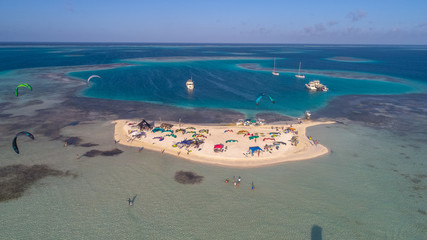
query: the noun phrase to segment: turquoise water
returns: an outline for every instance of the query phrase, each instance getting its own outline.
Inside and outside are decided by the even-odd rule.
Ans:
[[[306,74],[306,80],[295,79],[295,69],[284,69],[291,72],[282,72],[280,76],[272,76],[271,71],[257,70],[249,70],[237,66],[244,64],[259,64],[266,68],[270,68],[271,60],[255,60],[251,59],[233,60],[200,60],[182,61],[176,62],[175,58],[164,58],[162,62],[148,61],[141,62],[133,61],[127,61],[137,66],[91,72],[74,73],[70,75],[84,79],[92,74],[100,75],[103,79],[96,79],[92,85],[84,91],[83,95],[91,97],[154,102],[163,104],[192,107],[228,108],[243,111],[273,111],[293,116],[300,116],[306,109],[315,110],[325,105],[333,97],[350,94],[399,94],[419,91],[412,81],[400,82],[391,82],[383,81],[389,76],[379,76],[377,81],[351,78],[352,72],[346,73],[347,78],[340,78],[316,74]],[[331,90],[326,93],[313,93],[306,90],[304,84],[317,79],[327,86]],[[262,93],[266,93],[273,97],[276,103],[272,104],[268,101],[263,101],[257,106],[254,101]],[[196,85],[193,93],[187,93],[185,83],[191,76]],[[364,73],[355,73],[360,76]]]
[[[392,134],[357,126],[345,127],[333,125],[310,128],[308,135],[316,136],[334,152],[330,155],[316,159],[254,169],[226,168],[200,164],[157,153],[122,147],[125,152],[117,157],[102,157],[75,159],[75,154],[87,150],[80,147],[62,148],[61,142],[39,139],[36,146],[27,146],[27,152],[42,147],[46,152],[22,159],[10,153],[10,160],[27,163],[48,163],[56,168],[71,170],[80,176],[76,178],[46,178],[31,188],[22,198],[0,204],[1,213],[9,218],[2,218],[2,235],[12,239],[34,238],[67,239],[83,238],[88,239],[226,239],[230,238],[265,239],[309,239],[312,225],[321,226],[324,239],[422,239],[425,235],[425,215],[418,213],[418,209],[426,209],[425,190],[413,190],[415,184],[401,174],[413,176],[424,173],[422,155],[427,153],[419,144]],[[82,137],[86,142],[95,142],[102,145],[101,149],[110,149],[115,146],[111,141],[113,128],[110,124],[95,123],[66,127],[62,132]],[[201,185],[180,185],[173,180],[174,172],[181,169],[193,171],[205,177]],[[224,183],[224,178],[241,175],[242,183],[238,189]],[[138,194],[135,205],[130,208],[125,199],[134,194]],[[393,151],[403,141],[407,142],[405,146]],[[255,191],[250,190],[252,180],[255,185]],[[381,139],[391,139],[391,141],[378,141]],[[89,134],[94,131],[98,134]]]
[[[215,107],[232,109],[253,114],[269,111],[299,116],[306,110],[320,109],[337,96],[353,94],[402,94],[416,92],[426,93],[427,59],[425,46],[372,46],[228,45],[74,45],[4,46],[0,47],[0,126],[3,133],[0,137],[0,167],[15,164],[47,164],[53,168],[76,173],[77,177],[47,177],[35,183],[19,198],[0,203],[2,238],[9,239],[321,239],[311,234],[314,225],[320,227],[322,239],[424,239],[427,234],[427,193],[425,128],[388,130],[361,126],[354,123],[312,127],[307,132],[331,150],[331,154],[315,159],[253,169],[229,168],[197,163],[146,150],[139,152],[135,149],[117,145],[113,141],[113,126],[109,120],[116,117],[91,108],[92,100],[86,97],[81,106],[66,104],[75,96],[144,101],[188,107]],[[175,172],[180,170],[193,171],[205,178],[201,184],[181,185],[173,180]],[[15,132],[21,130],[37,132],[35,141],[20,139],[21,154],[17,155],[10,147]],[[110,150],[117,147],[123,150],[122,154],[111,157],[75,158],[92,149]],[[308,93],[302,84],[317,78],[331,89],[326,93]],[[86,143],[97,143],[95,147],[70,146],[64,149],[62,138],[54,135],[56,129],[60,136],[79,137]],[[23,81],[33,85],[33,92],[24,92],[18,99],[13,95],[14,87]],[[55,116],[69,113],[65,122],[81,121],[76,125],[54,128]],[[276,105],[264,100],[258,107],[253,103],[260,92],[267,92],[276,99]],[[350,57],[373,60],[369,62],[340,62],[325,60],[333,57]],[[238,189],[224,183],[224,178],[242,176],[242,183]],[[301,59],[307,80],[298,80],[293,77]],[[99,71],[103,65],[127,62],[134,65]],[[192,75],[196,88],[193,94],[186,93],[185,82]],[[279,77],[273,77],[270,71],[273,57],[277,57],[277,66],[281,73]],[[84,79],[93,74],[103,76],[87,86]],[[134,207],[127,206],[126,198],[138,193]],[[421,110],[416,121],[425,121],[425,114]],[[177,61],[177,57],[188,57],[192,59]],[[53,132],[40,134],[46,128]],[[250,190],[252,180],[256,190]]]

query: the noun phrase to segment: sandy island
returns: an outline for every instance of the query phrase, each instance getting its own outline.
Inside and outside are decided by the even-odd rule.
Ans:
[[[203,125],[175,123],[167,122],[173,126],[169,131],[164,128],[162,129],[158,128],[156,132],[149,130],[141,130],[137,125],[140,121],[124,120],[113,121],[115,124],[115,131],[114,135],[115,141],[119,144],[136,147],[141,151],[148,149],[180,157],[194,161],[211,164],[236,167],[256,167],[292,161],[311,159],[329,153],[328,149],[316,140],[306,136],[306,128],[312,126],[323,124],[331,124],[335,122],[317,122],[308,120],[297,124],[287,125],[283,124],[255,126],[217,125]],[[196,137],[205,142],[197,146],[189,146],[178,143],[184,140],[190,140]],[[261,151],[250,152],[248,148],[257,146],[260,147]],[[222,149],[217,145],[222,143],[223,147]],[[217,147],[216,151],[213,150],[216,145]]]

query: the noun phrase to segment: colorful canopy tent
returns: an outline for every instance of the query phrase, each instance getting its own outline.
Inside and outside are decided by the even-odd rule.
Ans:
[[[263,141],[270,140],[276,141],[275,140],[275,138],[264,138]]]
[[[229,139],[231,140],[226,140],[226,143],[233,142],[238,142],[238,140]]]
[[[264,151],[258,146],[252,146],[254,147],[249,147],[249,150],[248,151],[252,153],[250,154],[252,154],[257,151]]]
[[[245,130],[240,130],[240,132],[239,130],[237,134],[249,134],[249,132]]]
[[[207,138],[207,137],[201,134],[196,134],[196,133],[192,135],[193,139],[194,137],[199,138],[200,137]]]
[[[250,136],[249,139],[250,140],[255,139],[260,137],[256,135],[252,135],[254,136]]]
[[[218,144],[214,145],[214,151],[217,152],[222,152],[223,150],[224,145],[222,144]]]
[[[214,149],[221,149],[225,146],[222,144],[216,144],[214,147]]]

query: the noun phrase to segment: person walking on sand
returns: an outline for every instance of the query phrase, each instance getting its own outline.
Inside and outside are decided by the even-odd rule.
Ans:
[[[233,176],[233,180],[232,181],[234,185],[235,182],[235,176]]]

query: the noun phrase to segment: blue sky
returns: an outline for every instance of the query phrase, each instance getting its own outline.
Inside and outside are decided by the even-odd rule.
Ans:
[[[156,0],[151,1],[75,0],[62,1],[58,0],[0,0],[0,42],[20,41],[55,42],[149,42],[208,43],[311,43],[334,44],[427,44],[427,0],[300,0],[296,1],[254,0],[212,0]]]

